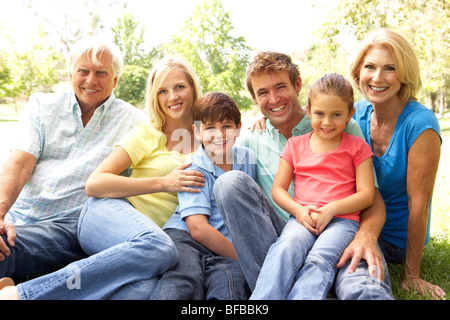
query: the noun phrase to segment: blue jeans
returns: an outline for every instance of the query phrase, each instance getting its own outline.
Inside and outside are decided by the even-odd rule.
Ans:
[[[242,300],[249,298],[249,290],[239,264],[239,262],[233,259],[216,255],[193,239],[189,233],[183,230],[173,229],[165,229],[167,233],[173,241],[178,251],[178,261],[175,268],[164,273],[152,295],[151,299],[156,300]]]
[[[285,224],[284,220],[279,216],[259,186],[245,173],[238,171],[230,171],[219,177],[214,186],[214,197],[230,235],[243,271],[249,287],[253,291],[268,250],[281,234]],[[380,281],[368,274],[368,266],[365,260],[361,260],[355,272],[350,275],[347,270],[351,261],[338,271],[334,285],[337,298],[349,300],[360,299],[366,300],[377,299],[394,299],[389,283],[388,269],[385,263],[385,282]]]
[[[299,300],[312,299],[325,299],[333,284],[337,270],[336,265],[343,252],[354,236],[359,226],[358,222],[340,218],[333,218],[319,237],[313,234],[302,225],[298,223],[295,217],[290,217],[280,237],[271,247],[267,255],[251,298],[255,300],[282,299]]]
[[[88,257],[82,250],[77,239],[77,232],[78,216],[74,217],[69,217],[48,221],[43,221],[32,224],[15,226],[17,236],[14,247],[10,247],[11,253],[4,261],[0,262],[0,277],[12,277],[16,283],[22,282],[57,270],[76,260]],[[5,243],[9,246],[6,240],[6,236],[2,236]]]
[[[156,283],[157,277],[175,264],[177,257],[177,252],[170,238],[150,219],[138,211],[126,199],[100,199],[90,198],[85,205],[80,215],[76,236],[79,244],[88,257],[71,263],[65,267],[47,275],[19,284],[17,288],[21,299],[148,299]],[[52,245],[58,245],[58,240],[53,238],[54,242],[45,247],[53,255],[58,256],[52,249]]]
[[[378,240],[378,243],[385,258],[388,263],[399,264],[404,263],[406,258],[406,249],[401,248],[387,241],[382,237],[380,236]]]

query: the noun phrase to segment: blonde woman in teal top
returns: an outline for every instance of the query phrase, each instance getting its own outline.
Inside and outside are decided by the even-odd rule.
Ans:
[[[421,86],[419,63],[411,46],[402,36],[388,29],[382,29],[368,36],[351,64],[350,73],[355,85],[368,101],[357,102],[355,117],[374,153],[374,167],[376,171],[380,191],[386,206],[386,221],[379,242],[387,261],[406,264],[402,277],[402,286],[407,289],[414,289],[422,294],[429,293],[437,299],[445,297],[445,292],[439,287],[420,278],[420,267],[424,245],[428,242],[431,200],[440,157],[441,141],[439,125],[435,115],[427,108],[417,102],[415,97]]]

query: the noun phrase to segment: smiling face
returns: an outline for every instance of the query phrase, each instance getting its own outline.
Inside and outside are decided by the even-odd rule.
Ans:
[[[160,107],[165,114],[166,122],[171,120],[179,120],[188,118],[192,118],[191,110],[194,102],[194,91],[192,87],[189,83],[184,72],[178,68],[174,68],[167,76],[160,87],[157,94],[158,102]]]
[[[303,116],[302,110],[298,100],[298,95],[301,89],[302,82],[300,76],[297,80],[294,85],[291,82],[289,75],[287,71],[283,71],[278,73],[269,72],[258,76],[252,77],[251,81],[254,92],[254,101],[259,107],[262,114],[269,119],[274,126],[279,129],[284,126],[293,128],[301,119]]]
[[[241,124],[236,125],[234,120],[226,120],[207,123],[201,123],[199,132],[195,124],[193,125],[194,131],[197,136],[202,142],[204,149],[210,158],[216,165],[227,164],[232,164],[232,149],[235,143],[236,139],[239,135]]]
[[[99,107],[108,99],[117,83],[117,78],[114,78],[113,74],[113,70],[111,66],[112,62],[112,56],[109,52],[105,51],[98,57],[99,65],[94,64],[86,52],[85,52],[76,62],[70,74],[70,79],[81,109],[86,110]]]
[[[348,121],[349,121],[353,115],[349,110],[348,102],[333,94],[328,94],[322,93],[317,95],[311,99],[311,105],[307,107],[308,113],[311,120],[311,124],[314,131],[322,139],[331,142],[339,142],[341,138],[341,134],[344,130]]]
[[[360,72],[360,80],[359,85],[363,93],[372,104],[377,105],[387,105],[394,102],[395,103],[400,100],[398,94],[401,87],[401,83],[399,79],[395,62],[388,49],[381,47],[374,47],[368,51],[364,59]]]

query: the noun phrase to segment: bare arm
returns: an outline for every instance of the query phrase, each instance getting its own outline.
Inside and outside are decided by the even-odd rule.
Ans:
[[[131,165],[131,160],[127,152],[119,146],[115,148],[111,154],[107,157],[91,175],[86,184],[86,192],[88,196],[100,198],[121,198],[158,192],[177,192],[181,191],[190,192],[199,192],[199,190],[189,187],[194,186],[202,187],[204,180],[201,173],[193,170],[182,170],[190,164],[185,164],[180,166],[164,177],[131,178],[118,175]]]
[[[369,269],[371,275],[379,277],[384,282],[384,278],[385,270],[382,258],[377,246],[377,241],[385,222],[386,212],[384,202],[377,188],[375,191],[374,203],[368,208],[362,211],[360,215],[360,226],[353,240],[345,250],[337,265],[338,268],[342,268],[350,258],[351,262],[347,272],[353,273],[361,259],[366,260],[368,266],[375,266],[375,268]]]
[[[421,133],[412,146],[408,154],[407,181],[407,186],[409,214],[407,238],[407,244],[406,263],[402,281],[403,286],[408,289],[415,288],[420,293],[430,292],[436,297],[444,298],[445,292],[440,288],[431,284],[420,278],[420,266],[425,242],[428,217],[429,206],[434,186],[439,163],[440,155],[441,142],[439,137],[435,131],[428,129]]]
[[[234,247],[228,239],[216,229],[210,225],[205,215],[199,214],[197,215],[193,215],[186,217],[186,223],[193,239],[207,248],[211,251],[219,255],[224,257],[228,257],[233,259],[238,260]]]
[[[13,247],[16,236],[13,225],[4,222],[5,216],[16,200],[25,184],[29,179],[35,166],[37,159],[32,155],[26,152],[18,150],[12,150],[9,157],[5,162],[0,173],[0,235],[5,234],[7,235],[8,243]],[[0,261],[4,260],[4,255],[8,256],[11,252],[1,238],[0,241]]]
[[[297,221],[307,228],[311,233],[318,234],[314,221],[311,219],[310,214],[311,211],[317,210],[317,208],[312,206],[302,206],[291,197],[288,192],[289,187],[292,177],[293,172],[293,168],[289,165],[285,159],[281,158],[279,166],[277,172],[275,176],[273,185],[272,190],[272,197],[277,204],[283,209],[292,215],[296,217]]]

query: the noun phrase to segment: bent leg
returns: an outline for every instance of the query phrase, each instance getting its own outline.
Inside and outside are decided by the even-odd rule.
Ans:
[[[160,279],[151,297],[152,300],[204,300],[204,260],[207,250],[192,238],[189,233],[183,230],[173,229],[165,229],[166,232],[174,242],[178,252],[178,260],[175,267],[164,273]]]
[[[228,230],[238,258],[248,284],[251,290],[254,289],[260,270],[264,262],[267,253],[270,247],[277,239],[284,227],[285,223],[283,219],[279,216],[261,189],[251,177],[240,171],[229,171],[218,178],[214,186],[214,196],[220,213]]]
[[[295,217],[290,217],[281,235],[276,242],[271,246],[266,258],[251,298],[253,300],[261,300],[272,299],[276,300],[287,299],[300,269],[302,267],[308,252],[313,245],[317,237],[310,232],[302,225],[298,223]]]
[[[10,276],[18,283],[43,275],[47,274],[59,269],[72,262],[86,257],[87,255],[82,251],[77,238],[77,231],[78,217],[74,218],[64,218],[53,220],[39,222],[34,224],[17,226],[15,227],[17,238],[15,242],[15,246],[11,247],[11,254],[4,261],[0,262],[0,277]]]
[[[338,218],[333,218],[317,239],[306,257],[305,262],[298,274],[288,299],[303,300],[307,299],[316,300],[320,300],[325,299],[334,282],[335,277],[337,270],[336,265],[345,249],[352,240],[359,226],[358,222],[346,219]]]
[[[108,299],[124,286],[151,279],[161,274],[176,263],[176,251],[171,240],[154,222],[131,206],[126,200],[118,199],[98,199],[90,198],[86,204],[80,217],[78,232],[79,242],[83,249],[90,257],[74,262],[64,268],[46,276],[29,281],[17,286],[21,299]],[[137,299],[148,298],[148,296],[142,297],[130,296],[129,299]]]
[[[354,273],[349,274],[348,270],[351,260],[348,261],[344,267],[338,270],[338,272],[335,283],[335,289],[337,298],[341,300],[395,300],[391,289],[388,268],[382,253],[381,254],[385,270],[385,280],[384,282],[373,276],[369,275],[367,260],[361,260],[358,265]]]
[[[210,255],[206,260],[205,277],[205,281],[206,291],[205,296],[207,300],[247,300],[249,296],[249,289],[238,261],[227,257]]]

